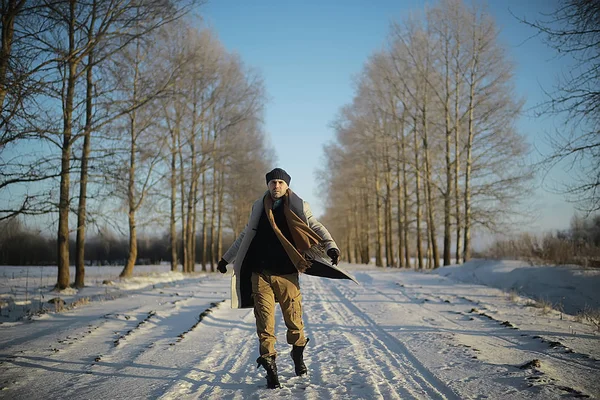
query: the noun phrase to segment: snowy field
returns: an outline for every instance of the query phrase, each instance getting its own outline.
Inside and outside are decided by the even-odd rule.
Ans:
[[[201,272],[191,276],[168,272],[168,266],[136,267],[136,278],[118,281],[119,267],[86,268],[86,288],[79,291],[50,292],[56,280],[56,267],[0,267],[0,399],[348,399],[527,399],[600,398],[600,333],[591,312],[600,306],[600,270],[565,267],[532,267],[516,262],[473,261],[463,266],[450,266],[428,273],[343,264],[361,284],[301,276],[307,334],[311,339],[305,354],[310,378],[295,378],[280,312],[277,327],[281,390],[266,390],[263,370],[255,368],[258,349],[252,310],[231,310],[229,303],[229,276]],[[65,306],[47,302],[59,296]]]

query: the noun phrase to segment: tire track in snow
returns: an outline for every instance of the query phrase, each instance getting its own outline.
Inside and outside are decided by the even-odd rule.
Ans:
[[[597,370],[598,368],[591,359],[578,360],[573,358],[583,355],[578,353],[565,352],[557,354],[553,354],[545,349],[537,349],[531,348],[531,345],[539,345],[540,341],[536,339],[534,335],[526,334],[516,337],[511,333],[505,330],[515,328],[501,327],[502,321],[488,316],[489,319],[481,320],[488,326],[496,329],[501,333],[486,332],[486,336],[481,340],[486,340],[495,339],[503,343],[502,346],[510,348],[518,348],[538,356],[550,358],[557,362],[566,364],[574,368],[584,368],[590,370]],[[399,285],[399,292],[392,294],[388,294],[378,289],[372,289],[376,292],[393,301],[399,301],[392,296],[397,295],[402,295],[402,300],[406,299],[418,305],[431,314],[444,319],[453,325],[465,330],[471,330],[472,328],[470,321],[457,322],[457,321],[449,318],[441,312],[430,308],[433,306],[426,303],[419,303],[418,299],[406,293],[405,289]],[[450,296],[460,300],[462,297],[454,295]],[[478,316],[485,317],[485,315],[475,314]],[[441,296],[431,296],[437,297],[441,300]],[[465,300],[472,303],[472,300]]]
[[[213,346],[203,346],[204,352],[195,354],[196,361],[188,368],[183,369],[168,388],[162,388],[151,397],[166,400],[184,398],[188,399],[197,398],[217,398],[230,397],[235,393],[242,391],[249,385],[255,385],[251,380],[257,375],[253,372],[254,362],[252,355],[256,346],[253,335],[254,318],[252,310],[236,310],[219,308],[217,311],[207,316],[203,322],[199,324],[197,328],[187,333],[182,343],[193,346],[193,343],[204,343],[208,340],[213,341]],[[224,332],[224,328],[218,325],[237,323]],[[221,307],[230,307],[227,302]],[[178,348],[182,347],[179,343]]]
[[[117,340],[108,340],[111,344],[108,349],[104,346],[104,352],[97,352],[98,356],[77,378],[69,383],[67,394],[71,393],[74,398],[83,393],[101,392],[110,386],[110,382],[117,376],[124,379],[155,379],[162,380],[178,372],[175,368],[163,366],[153,360],[160,359],[157,355],[167,343],[173,343],[178,339],[178,335],[184,333],[185,328],[193,325],[196,321],[196,317],[206,304],[206,300],[191,296],[173,301],[162,302],[157,306],[144,306],[137,309],[139,312],[135,319],[132,328],[123,333],[116,331],[112,333],[117,336]]]
[[[396,398],[417,397],[455,399],[459,398],[450,387],[445,384],[423,365],[407,348],[403,343],[387,332],[348,299],[338,288],[339,284],[334,281],[312,279],[312,295],[321,299],[330,318],[334,319],[342,326],[348,327],[349,323],[365,329],[349,330],[340,329],[340,334],[346,337],[353,346],[349,350],[355,352],[359,366],[361,361],[367,362],[372,370],[366,373],[377,372],[382,379],[377,387],[383,393],[379,394],[386,398]],[[404,380],[404,386],[399,386],[392,383],[395,379]],[[328,292],[334,295],[334,300],[326,298]],[[361,348],[366,350],[364,354],[358,353]],[[383,363],[384,367],[379,366]]]
[[[72,387],[78,379],[90,370],[99,349],[105,349],[113,347],[111,336],[114,336],[114,332],[125,332],[134,321],[124,317],[135,313],[143,308],[138,306],[123,310],[113,318],[107,318],[111,313],[105,314],[103,319],[102,314],[86,317],[81,320],[75,319],[76,324],[71,324],[72,330],[58,332],[57,336],[44,335],[31,342],[31,346],[38,349],[33,351],[26,350],[11,359],[10,364],[23,366],[28,368],[27,374],[23,375],[21,370],[17,369],[14,375],[10,369],[3,378],[8,379],[11,373],[10,382],[16,382],[25,392],[36,393],[42,391],[49,393],[56,392],[62,394],[62,390],[54,387]],[[40,350],[36,345],[39,340],[49,343],[49,349]],[[44,383],[43,375],[52,374],[52,387]],[[84,308],[71,312],[87,312]],[[68,313],[58,318],[68,318]]]
[[[593,374],[599,370],[593,359],[578,359],[583,355],[546,347],[533,334],[516,334],[514,329],[503,326],[501,321],[491,317],[478,319],[479,325],[473,326],[474,322],[467,320],[458,321],[447,317],[442,311],[432,309],[437,305],[443,305],[445,299],[440,296],[430,295],[426,297],[438,297],[439,303],[424,301],[418,298],[418,293],[410,296],[401,284],[397,284],[392,293],[387,293],[381,289],[371,288],[368,289],[395,303],[408,302],[419,307],[426,315],[433,316],[430,320],[443,319],[458,329],[439,327],[439,331],[444,331],[452,334],[467,335],[474,330],[478,333],[478,347],[484,348],[500,348],[522,353],[521,357],[525,360],[530,360],[538,357],[550,371],[558,370],[563,372],[555,376],[556,382],[547,384],[549,391],[560,387],[559,381],[563,382],[563,388],[571,389],[569,385],[574,385],[572,380],[562,376],[578,377],[578,370],[584,369]],[[352,298],[357,297],[359,291],[347,286],[342,286],[343,292]],[[476,358],[482,363],[491,364],[481,359],[480,349],[473,348],[476,352]],[[472,303],[474,301],[452,294],[448,296]],[[516,368],[524,363],[518,362],[512,365]],[[509,369],[505,373],[509,375],[514,372]],[[469,316],[461,312],[461,316]],[[487,305],[476,302],[484,307]],[[586,387],[580,383],[579,386]],[[492,360],[491,365],[495,365]],[[527,379],[531,377],[523,377]]]
[[[318,284],[313,284],[306,297],[312,299],[306,303],[310,310],[307,314],[307,330],[315,339],[314,347],[310,348],[307,362],[311,376],[316,376],[311,381],[320,382],[328,392],[323,397],[331,398],[348,397],[389,399],[414,398],[414,393],[402,387],[394,388],[390,381],[402,379],[401,375],[386,373],[384,369],[390,369],[388,364],[382,368],[372,348],[373,338],[359,337],[358,331],[365,325],[356,322],[351,313],[343,307],[333,306],[338,300],[332,298],[331,293]],[[343,391],[339,389],[347,387],[350,389]],[[354,391],[358,391],[362,394],[358,395]]]

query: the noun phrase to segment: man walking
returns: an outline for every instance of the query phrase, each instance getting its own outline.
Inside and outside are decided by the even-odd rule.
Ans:
[[[299,285],[299,272],[336,279],[354,279],[336,266],[340,255],[339,249],[328,231],[313,215],[308,204],[289,189],[291,178],[282,168],[276,168],[266,174],[268,191],[253,204],[248,224],[218,263],[218,270],[225,274],[227,264],[234,262],[232,282],[232,308],[254,308],[260,355],[256,362],[267,371],[267,387],[272,388],[280,387],[276,364],[275,303],[279,302],[287,330],[287,341],[292,347],[291,356],[294,362],[296,376],[307,374],[303,353],[309,339],[305,336],[302,314],[302,297]]]

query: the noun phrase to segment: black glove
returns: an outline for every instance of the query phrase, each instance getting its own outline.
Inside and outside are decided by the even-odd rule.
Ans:
[[[339,251],[337,248],[332,248],[327,251],[327,255],[331,258],[331,261],[333,265],[337,265],[338,264],[340,252]]]
[[[217,269],[220,273],[224,274],[227,272],[227,268],[226,267],[228,263],[222,258],[218,263]]]

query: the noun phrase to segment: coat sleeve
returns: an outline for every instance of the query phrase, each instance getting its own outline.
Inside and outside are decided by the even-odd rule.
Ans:
[[[335,248],[339,250],[337,245],[333,239],[331,235],[324,225],[319,222],[313,214],[309,204],[305,201],[303,201],[303,208],[304,214],[307,220],[307,225],[325,241],[326,251],[332,248]]]
[[[241,244],[246,233],[249,228],[249,222],[248,222],[245,227],[230,247],[225,253],[222,258],[229,264],[233,263],[235,260]],[[250,221],[255,205],[253,204],[249,219],[247,220]]]

